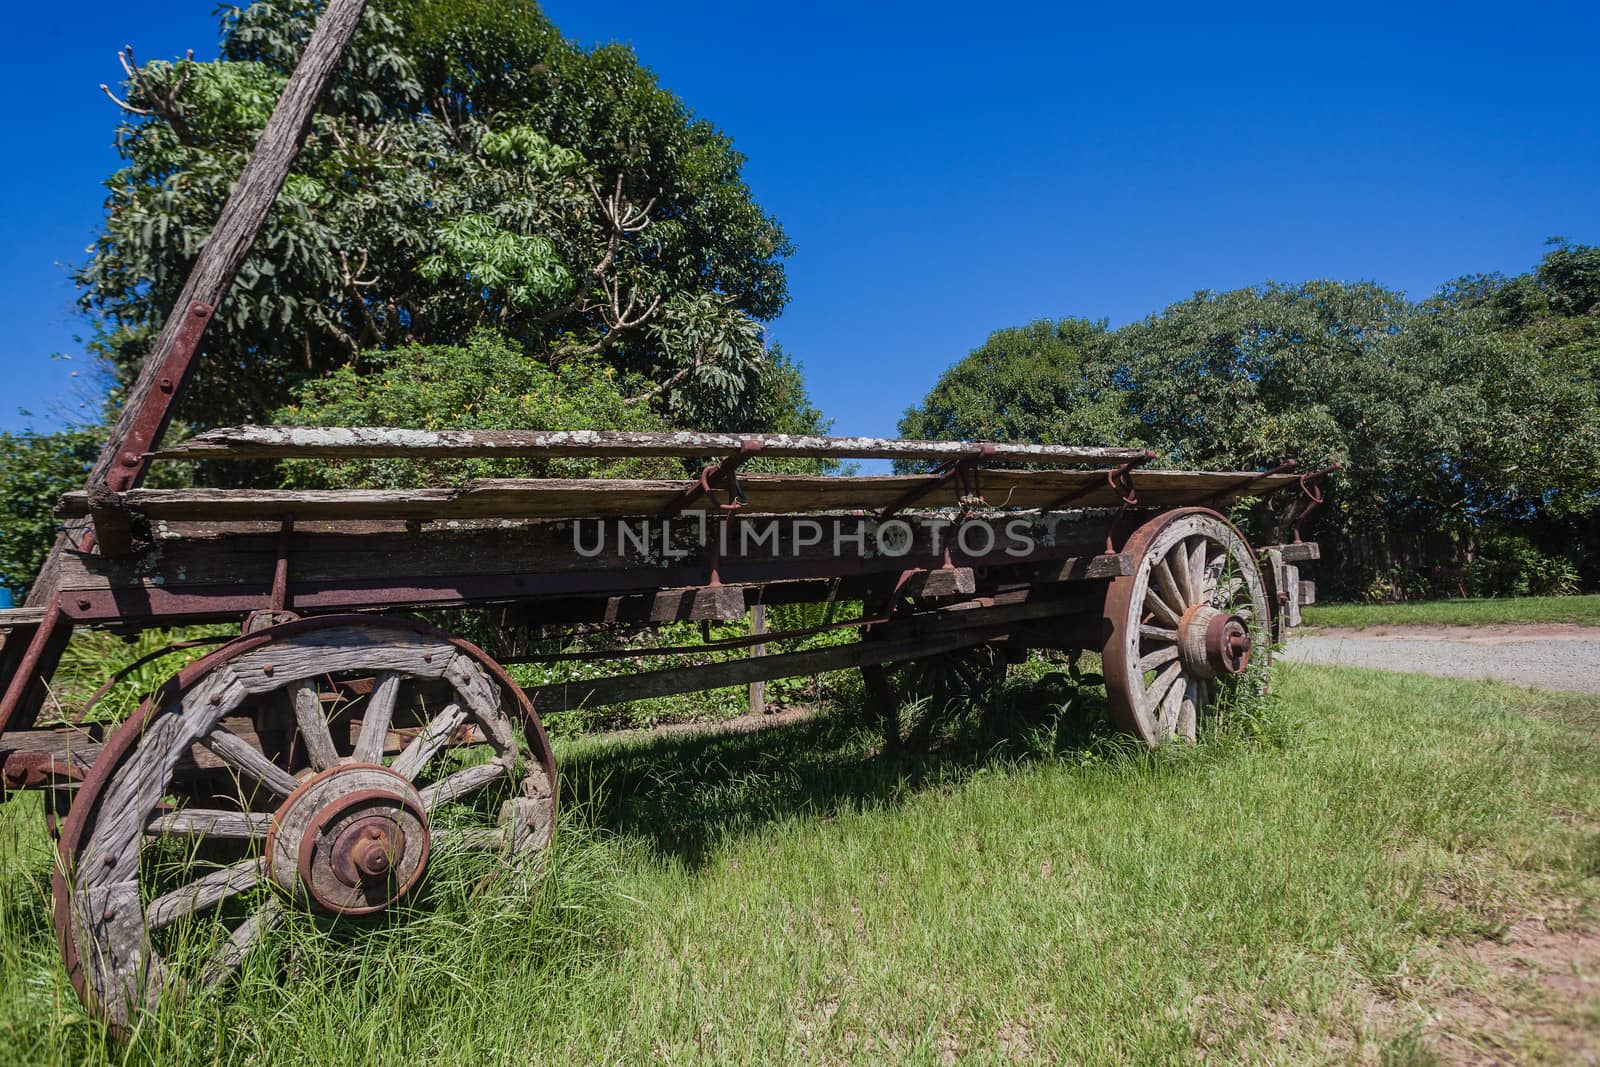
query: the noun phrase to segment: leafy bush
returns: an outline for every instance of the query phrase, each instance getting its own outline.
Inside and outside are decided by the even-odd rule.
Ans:
[[[1465,570],[1465,583],[1471,595],[1477,597],[1536,596],[1555,596],[1570,595],[1579,591],[1578,571],[1568,559],[1543,553],[1524,536],[1504,535],[1486,540]]]
[[[20,604],[52,544],[59,526],[52,509],[62,493],[80,488],[100,448],[100,434],[87,430],[68,430],[44,435],[28,431],[16,434],[0,433],[0,585],[10,589]]]
[[[384,426],[423,429],[509,429],[546,430],[598,429],[659,430],[665,425],[645,404],[628,402],[638,382],[622,379],[613,368],[593,358],[573,358],[553,366],[529,357],[517,343],[485,329],[474,334],[465,345],[414,345],[368,354],[372,369],[363,373],[347,366],[298,389],[298,401],[273,415],[278,422],[308,426]],[[282,464],[283,483],[293,487],[349,488],[359,486],[397,488],[459,483],[477,477],[644,476],[667,473],[663,462],[560,458],[553,459],[297,460]]]

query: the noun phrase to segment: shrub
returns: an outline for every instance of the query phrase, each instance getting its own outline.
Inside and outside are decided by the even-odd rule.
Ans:
[[[9,589],[20,604],[54,541],[59,525],[52,510],[62,493],[81,488],[90,467],[100,450],[100,433],[87,430],[68,430],[55,433],[0,433],[0,586]]]
[[[640,382],[622,379],[613,368],[594,358],[570,358],[553,366],[526,353],[521,346],[492,331],[482,330],[463,345],[410,345],[367,356],[374,366],[361,374],[347,366],[299,388],[296,402],[274,414],[277,422],[306,426],[388,426],[430,430],[461,429],[569,430],[574,429],[659,430],[664,424],[645,404],[627,401],[642,390]],[[477,477],[645,476],[662,472],[659,464],[580,458],[576,459],[296,460],[282,464],[283,483],[292,487],[339,488],[367,487],[399,488],[458,483]]]
[[[1567,558],[1544,554],[1525,537],[1518,535],[1501,535],[1486,539],[1465,571],[1465,584],[1470,594],[1479,597],[1497,597],[1543,595],[1570,595],[1578,591],[1579,577],[1576,569]]]

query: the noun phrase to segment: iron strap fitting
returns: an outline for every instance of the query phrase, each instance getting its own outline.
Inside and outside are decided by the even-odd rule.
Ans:
[[[1133,469],[1137,465],[1137,461],[1130,461],[1107,472],[1107,480],[1111,489],[1120,499],[1120,504],[1108,527],[1105,544],[1107,554],[1115,553],[1114,538],[1117,527],[1127,512],[1138,504],[1137,490],[1133,481]]]
[[[1140,456],[1127,461],[1116,468],[1106,472],[1112,489],[1120,496],[1125,495],[1118,485],[1118,479],[1131,479],[1131,473],[1137,468],[1153,460],[1158,453],[1148,449]],[[1095,492],[1100,486],[1095,480],[1039,508],[1041,514],[1059,510]]]
[[[705,466],[696,479],[685,488],[679,497],[667,506],[662,513],[663,518],[672,518],[702,497],[706,497],[720,512],[729,513],[742,509],[749,501],[737,477],[738,468],[762,449],[764,443],[757,439],[744,439],[741,443],[738,451],[718,462]],[[721,487],[727,496],[726,503],[716,503],[714,490]]]
[[[1298,465],[1297,460],[1290,458],[1268,469],[1258,472],[1215,495],[1210,502],[1211,509],[1218,510],[1230,503],[1236,497],[1246,492],[1267,478],[1289,473]]]
[[[266,607],[249,613],[242,626],[242,633],[249,634],[265,628],[298,619],[300,615],[291,609],[288,591],[289,563],[294,522],[294,515],[285,515],[281,521],[277,542],[277,549],[272,581]]]
[[[899,500],[880,511],[877,516],[878,521],[885,521],[929,494],[952,482],[956,485],[957,503],[962,512],[987,506],[981,494],[980,475],[981,463],[994,455],[996,448],[993,444],[983,444],[970,454],[946,461],[937,467],[926,481],[907,492]]]
[[[1302,543],[1302,533],[1301,528],[1304,520],[1324,502],[1324,487],[1321,483],[1325,476],[1342,469],[1343,465],[1338,462],[1319,470],[1301,475],[1298,481],[1301,495],[1292,503],[1284,521],[1292,521],[1294,534],[1293,543]]]

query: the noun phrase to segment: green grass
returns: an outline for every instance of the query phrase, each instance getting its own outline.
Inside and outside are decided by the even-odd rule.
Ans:
[[[1559,597],[1530,597],[1503,599],[1468,599],[1392,604],[1331,604],[1310,606],[1303,610],[1306,626],[1354,628],[1402,625],[1490,625],[1516,623],[1561,623],[1600,627],[1600,595]]]
[[[79,1009],[56,960],[47,907],[50,854],[32,795],[12,801],[0,817],[0,1061],[19,1063],[300,1063],[775,1062],[1428,1062],[1438,1049],[1439,1005],[1462,987],[1510,1004],[1496,977],[1462,962],[1461,943],[1499,934],[1515,916],[1562,899],[1593,919],[1600,889],[1600,701],[1493,685],[1293,665],[1279,671],[1272,703],[1211,731],[1196,748],[1143,753],[1107,733],[1100,703],[1044,680],[1016,682],[1001,709],[931,756],[886,757],[849,710],[754,735],[563,742],[567,813],[545,867],[474,890],[469,870],[439,869],[416,913],[341,930],[300,922],[224,996],[171,1005],[146,1021],[127,1048],[110,1042]],[[1517,1032],[1495,1039],[1534,1056],[1538,1038]]]

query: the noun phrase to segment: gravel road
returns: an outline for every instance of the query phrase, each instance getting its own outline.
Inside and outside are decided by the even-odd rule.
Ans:
[[[1600,693],[1600,628],[1557,625],[1523,625],[1487,627],[1378,627],[1360,630],[1323,629],[1290,639],[1285,655],[1287,660],[1320,664],[1355,666],[1461,678],[1491,679],[1540,688]]]

